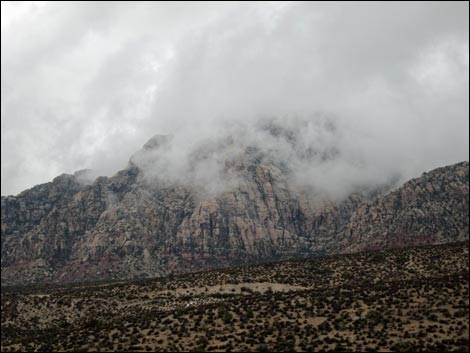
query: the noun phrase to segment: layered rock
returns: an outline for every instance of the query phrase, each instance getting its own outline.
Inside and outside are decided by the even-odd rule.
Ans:
[[[148,142],[131,160],[128,168],[111,177],[100,177],[88,186],[81,183],[77,175],[61,175],[51,183],[40,185],[17,196],[2,197],[2,283],[18,283],[42,281],[68,281],[155,276],[259,261],[360,250],[375,247],[405,246],[409,244],[432,243],[468,239],[468,163],[438,169],[411,181],[392,193],[374,199],[355,193],[336,202],[302,190],[293,183],[287,169],[267,156],[248,148],[239,158],[226,160],[222,173],[235,182],[218,193],[208,193],[198,187],[154,177],[149,179],[136,161],[168,143],[169,137],[157,137]]]
[[[398,189],[371,202],[365,203],[352,213],[351,218],[344,232],[344,243],[348,252],[396,247],[407,245],[444,243],[469,239],[469,162],[462,162],[451,166],[436,169],[417,178],[410,180]]]

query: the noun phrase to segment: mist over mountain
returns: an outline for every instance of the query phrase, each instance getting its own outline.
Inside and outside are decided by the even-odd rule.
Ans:
[[[469,163],[463,162],[431,171],[402,185],[395,180],[376,178],[365,184],[360,163],[355,164],[353,159],[343,159],[351,152],[338,149],[341,134],[328,118],[315,125],[295,119],[290,126],[268,118],[248,127],[241,125],[229,128],[232,133],[213,140],[194,140],[188,151],[179,146],[177,135],[156,135],[131,156],[127,167],[111,177],[93,177],[93,172],[88,170],[58,176],[52,182],[36,186],[15,196],[1,197],[2,283],[67,282],[102,279],[126,279],[157,276],[252,263],[302,257],[468,240],[469,198]],[[337,165],[345,165],[349,168],[338,172]],[[313,142],[304,136],[319,135]]]
[[[253,261],[413,244],[454,241],[468,238],[468,179],[469,139],[469,108],[468,3],[391,3],[369,4],[288,2],[284,3],[64,3],[60,2],[26,3],[2,2],[2,195],[2,209],[2,278],[15,279],[21,273],[27,281],[133,277],[157,275],[191,269],[200,269]],[[410,179],[442,166],[449,166],[421,177],[414,187]]]
[[[470,194],[469,189],[469,2],[434,2],[160,1],[1,1],[1,351],[409,351],[468,351]]]
[[[337,127],[334,119],[318,115],[309,120],[297,118],[286,119],[274,118],[266,118],[251,122],[226,124],[218,129],[214,136],[200,136],[196,133],[190,137],[183,133],[178,132],[174,135],[155,135],[143,148],[131,158],[131,163],[137,166],[149,183],[156,182],[177,183],[198,189],[202,193],[208,193],[215,196],[219,193],[233,189],[240,181],[235,166],[236,162],[248,158],[274,164],[288,177],[289,183],[303,189],[312,195],[324,199],[339,200],[356,191],[373,191],[385,185],[391,189],[402,177],[395,171],[368,164],[360,149],[349,148],[347,133]]]
[[[159,162],[163,168],[144,168],[149,177],[156,173],[163,177],[190,180],[214,193],[223,190],[228,181],[221,177],[224,167],[219,164],[226,157],[232,158],[251,145],[270,157],[286,161],[296,183],[339,197],[362,185],[374,186],[398,180],[403,182],[427,170],[469,159],[468,4],[463,2],[354,4],[344,3],[161,3],[28,3],[2,2],[2,195],[14,194],[66,172],[90,168],[96,175],[112,175],[126,167],[128,158],[156,133],[171,136],[171,142]],[[282,134],[276,136],[263,126],[263,121],[271,121],[274,127],[295,135],[295,146]],[[207,145],[217,150],[203,152]]]

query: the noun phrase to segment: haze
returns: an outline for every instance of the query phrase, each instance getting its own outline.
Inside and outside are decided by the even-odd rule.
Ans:
[[[126,166],[131,155],[156,133],[173,136],[164,171],[170,179],[185,173],[194,151],[209,142],[234,139],[236,146],[255,146],[275,151],[276,155],[290,161],[298,182],[318,186],[321,190],[349,192],[356,186],[369,183],[378,185],[396,178],[404,180],[436,167],[469,159],[469,11],[467,2],[347,3],[316,3],[278,2],[272,3],[60,2],[2,2],[1,53],[1,195],[14,194],[67,172],[91,167],[97,175],[111,175]],[[257,127],[264,121],[273,121],[284,128],[296,129],[301,152],[311,147],[319,151],[334,151],[334,158],[305,161],[290,144],[272,138]],[[202,184],[219,178],[217,172],[220,160],[235,153],[224,149],[198,171],[215,171],[193,177]]]

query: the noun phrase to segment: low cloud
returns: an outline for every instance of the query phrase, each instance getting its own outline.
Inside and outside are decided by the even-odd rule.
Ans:
[[[359,187],[379,185],[416,176],[431,168],[469,159],[469,106],[468,3],[286,3],[224,4],[183,4],[117,3],[81,4],[47,3],[39,7],[29,7],[2,27],[2,194],[15,193],[62,173],[90,167],[101,174],[112,174],[125,166],[130,156],[154,134],[164,134],[172,136],[165,155],[144,160],[146,174],[199,184],[212,180],[212,191],[217,192],[236,180],[227,181],[224,162],[251,147],[256,147],[281,162],[286,161],[296,182],[330,194],[341,195]],[[268,129],[269,124],[295,136],[295,142]]]

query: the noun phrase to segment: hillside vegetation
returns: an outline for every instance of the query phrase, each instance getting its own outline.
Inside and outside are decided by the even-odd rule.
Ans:
[[[332,350],[429,351],[446,350],[469,351],[469,243],[460,243],[325,257],[227,269],[154,279],[126,282],[18,287],[3,287],[1,299],[1,351],[53,351],[62,350],[85,351],[146,351],[189,350],[223,351],[236,350],[269,351],[273,350],[322,351]]]

